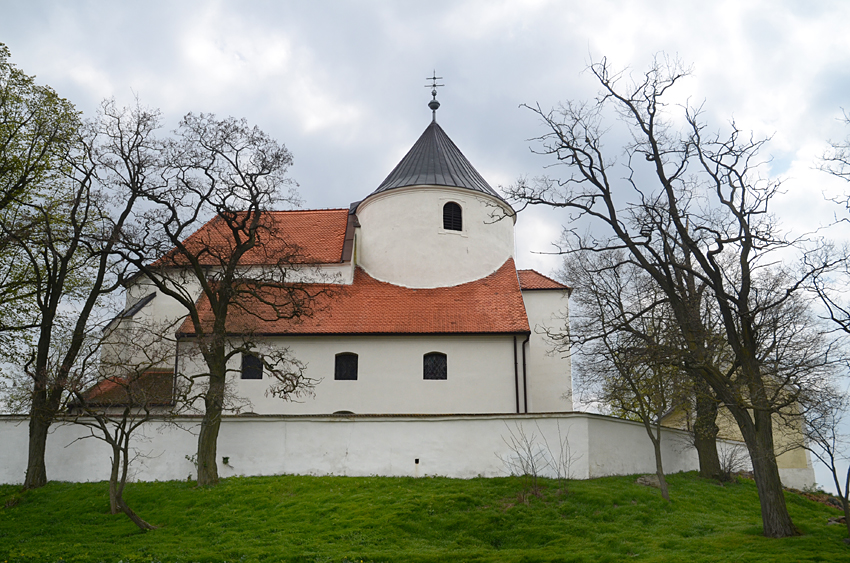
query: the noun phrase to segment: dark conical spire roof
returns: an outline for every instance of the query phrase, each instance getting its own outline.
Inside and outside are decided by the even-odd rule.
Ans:
[[[494,190],[489,185],[466,158],[436,122],[432,121],[410,150],[380,185],[373,194],[397,188],[421,185],[430,185],[458,187],[484,193],[503,201],[502,197]]]

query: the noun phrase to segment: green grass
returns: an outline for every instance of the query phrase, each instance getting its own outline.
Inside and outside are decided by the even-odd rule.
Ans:
[[[720,486],[687,473],[669,476],[672,504],[664,503],[657,490],[636,485],[632,476],[570,482],[567,494],[558,490],[556,482],[543,480],[542,496],[522,499],[524,480],[517,478],[459,480],[443,478],[358,478],[285,476],[225,479],[219,486],[202,490],[187,482],[131,483],[124,496],[139,514],[160,529],[142,534],[125,516],[108,514],[107,483],[77,484],[54,482],[39,490],[21,493],[18,487],[0,485],[0,562],[164,562],[247,561],[349,562],[490,561],[497,562],[598,561],[850,561],[850,548],[843,543],[846,527],[826,524],[838,511],[789,493],[786,498],[800,536],[778,540],[762,538],[756,489],[752,482]]]

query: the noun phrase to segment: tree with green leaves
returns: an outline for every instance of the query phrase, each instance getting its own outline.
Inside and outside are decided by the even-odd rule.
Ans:
[[[100,169],[110,158],[110,115],[104,114],[100,119],[80,127],[75,138],[70,142],[48,189],[21,194],[11,199],[9,208],[15,208],[15,221],[4,221],[2,234],[17,256],[16,264],[27,273],[27,299],[31,312],[25,324],[14,328],[20,332],[30,334],[30,340],[16,361],[19,372],[31,386],[27,397],[30,414],[28,459],[24,488],[42,487],[47,481],[45,454],[49,429],[64,406],[70,390],[79,387],[86,372],[79,364],[86,356],[87,343],[93,338],[97,339],[106,319],[106,299],[121,288],[126,268],[114,250],[138,197],[118,195]]]
[[[6,359],[13,359],[20,351],[17,345],[28,337],[20,329],[33,325],[33,281],[30,271],[19,262],[19,250],[12,239],[26,238],[27,230],[35,228],[26,221],[38,220],[20,209],[22,204],[35,199],[48,197],[54,191],[66,165],[65,157],[77,134],[80,123],[79,115],[73,105],[47,86],[37,84],[33,76],[28,75],[11,62],[9,49],[0,42],[0,221],[5,226],[0,242],[0,341]]]

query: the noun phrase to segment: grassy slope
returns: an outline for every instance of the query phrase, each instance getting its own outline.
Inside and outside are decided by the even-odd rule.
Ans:
[[[762,537],[756,490],[751,481],[722,487],[689,474],[669,476],[673,504],[664,504],[656,490],[636,485],[632,476],[570,482],[568,494],[559,493],[556,482],[543,480],[543,495],[522,502],[523,480],[518,478],[459,480],[447,479],[308,477],[229,478],[213,489],[198,489],[185,481],[129,484],[125,497],[143,518],[162,528],[142,535],[125,516],[108,514],[107,484],[51,483],[43,489],[22,494],[13,486],[0,486],[0,561],[88,562],[213,561],[500,561],[850,561],[850,549],[842,541],[847,529],[825,523],[839,512],[789,493],[787,498],[791,514],[802,536],[774,541]],[[1,508],[10,498],[19,500],[16,506]]]

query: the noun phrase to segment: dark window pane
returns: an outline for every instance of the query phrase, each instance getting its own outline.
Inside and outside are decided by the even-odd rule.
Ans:
[[[342,353],[335,356],[335,369],[334,380],[357,380],[358,360],[357,354],[351,353]]]
[[[429,353],[424,356],[424,379],[429,380],[447,380],[447,355],[440,353]]]
[[[262,359],[255,355],[243,354],[242,357],[242,364],[241,379],[262,379],[263,369]]]
[[[443,212],[443,217],[444,229],[451,230],[462,231],[462,211],[460,206],[454,202],[449,202],[444,205]]]

